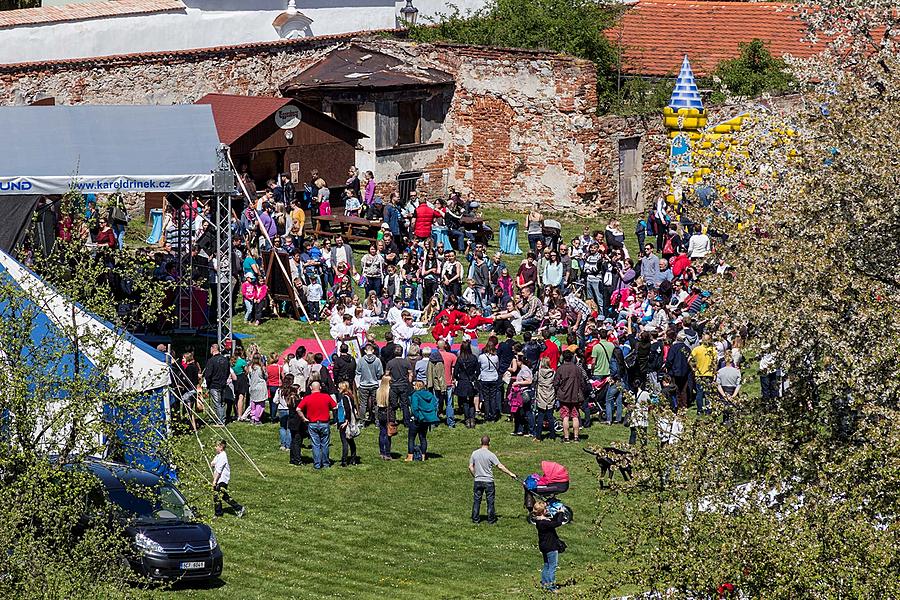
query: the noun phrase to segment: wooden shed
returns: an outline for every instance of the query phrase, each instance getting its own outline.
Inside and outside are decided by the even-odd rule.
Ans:
[[[310,170],[316,169],[329,186],[339,187],[346,180],[348,168],[354,165],[356,149],[360,139],[366,136],[316,109],[291,98],[242,96],[236,95],[208,94],[195,103],[211,105],[220,141],[230,146],[232,156],[239,169],[246,164],[259,190],[264,189],[266,181],[280,173],[296,174],[296,184],[300,185],[309,180]]]

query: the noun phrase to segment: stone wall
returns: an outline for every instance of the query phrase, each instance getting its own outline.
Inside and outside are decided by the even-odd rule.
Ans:
[[[586,213],[594,209],[601,174],[597,160],[598,142],[595,129],[597,100],[595,67],[590,62],[554,54],[442,45],[409,47],[404,50],[422,59],[433,61],[437,67],[454,75],[456,88],[444,129],[444,152],[424,169],[431,174],[430,181],[451,185],[464,192],[474,191],[480,200],[521,208],[537,200],[558,211],[573,210]]]
[[[596,133],[599,144],[598,155],[599,170],[604,174],[599,180],[598,186],[597,205],[602,210],[616,212],[644,212],[655,205],[657,198],[665,193],[667,170],[668,140],[661,115],[650,117],[632,117],[604,116],[599,118],[596,128]],[[624,138],[640,137],[639,152],[641,156],[641,195],[636,206],[623,205],[619,200],[619,142]]]
[[[443,193],[448,185],[476,193],[480,200],[519,207],[538,200],[557,211],[593,212],[610,201],[617,171],[606,149],[608,133],[600,128],[601,120],[596,117],[596,77],[593,65],[587,61],[550,53],[443,45],[412,44],[404,41],[371,38],[357,41],[423,66],[432,66],[451,73],[457,79],[452,102],[438,140],[442,145],[422,152],[417,166],[430,175],[422,185],[434,193]],[[25,104],[50,95],[60,104],[154,104],[191,103],[208,92],[276,96],[280,85],[350,38],[337,36],[222,48],[18,65],[0,65],[0,105]],[[388,181],[397,175],[387,169],[375,178]]]

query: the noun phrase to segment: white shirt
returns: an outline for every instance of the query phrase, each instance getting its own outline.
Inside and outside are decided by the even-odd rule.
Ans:
[[[388,310],[387,319],[388,324],[392,327],[399,324],[402,324],[402,313],[404,309],[398,307],[395,305]]]
[[[212,462],[214,473],[219,474],[218,483],[228,484],[230,480],[230,467],[226,452],[224,451],[216,454]]]
[[[664,416],[659,419],[657,423],[658,429],[658,436],[661,443],[674,443],[678,441],[684,430],[683,422],[676,416]]]
[[[463,292],[463,296],[462,297],[465,302],[470,305],[476,305],[476,297],[475,290],[471,287],[467,286]]]
[[[702,233],[691,236],[688,245],[688,255],[691,259],[700,258],[705,258],[710,250],[710,239],[708,235]]]
[[[349,263],[345,246],[342,246],[335,248],[335,255],[334,259],[335,264],[332,266],[336,266],[342,262]]]
[[[309,376],[309,364],[304,358],[295,358],[291,360],[288,366],[288,371],[294,378],[294,384],[299,386],[300,390],[305,390],[307,381]]]

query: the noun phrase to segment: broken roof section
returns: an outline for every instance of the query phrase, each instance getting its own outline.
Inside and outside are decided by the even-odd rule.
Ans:
[[[455,81],[450,74],[436,69],[424,68],[403,61],[397,58],[353,44],[348,47],[331,52],[324,58],[281,86],[281,91],[286,94],[314,89],[342,90],[370,88],[395,89],[451,84]]]

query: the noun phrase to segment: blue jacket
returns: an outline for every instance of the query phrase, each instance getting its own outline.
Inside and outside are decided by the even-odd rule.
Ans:
[[[437,399],[432,392],[424,389],[413,393],[410,398],[410,407],[415,420],[420,423],[435,423],[439,422],[437,407]]]
[[[670,348],[665,362],[667,370],[671,375],[681,377],[688,375],[691,370],[689,361],[691,354],[691,349],[683,342],[679,341],[674,344]]]
[[[385,209],[385,216],[384,214],[385,221],[388,225],[391,232],[395,238],[400,235],[400,212],[394,205],[387,205]]]

